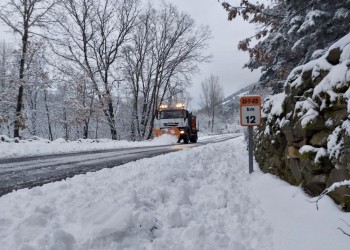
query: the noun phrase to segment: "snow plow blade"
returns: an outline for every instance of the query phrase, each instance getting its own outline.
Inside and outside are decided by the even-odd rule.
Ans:
[[[177,137],[178,139],[180,136],[180,131],[179,129],[175,127],[172,127],[164,130],[153,128],[152,131],[154,136],[157,137],[158,137],[164,134],[172,135]]]

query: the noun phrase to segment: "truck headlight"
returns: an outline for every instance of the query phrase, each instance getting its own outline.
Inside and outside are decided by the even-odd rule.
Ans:
[[[181,132],[180,130],[180,134],[184,134],[186,132],[182,130]]]

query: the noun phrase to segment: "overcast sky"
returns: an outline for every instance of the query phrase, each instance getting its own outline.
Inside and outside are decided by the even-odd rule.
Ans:
[[[209,52],[213,57],[210,63],[205,63],[200,66],[200,73],[193,76],[193,84],[189,91],[193,99],[189,106],[198,108],[200,100],[200,91],[201,82],[212,74],[218,76],[221,83],[224,89],[225,98],[245,86],[257,81],[260,75],[260,70],[252,71],[247,69],[243,69],[243,65],[249,60],[248,54],[238,50],[237,47],[239,41],[254,34],[254,26],[247,23],[239,19],[229,22],[227,19],[227,14],[218,1],[219,0],[165,0],[174,4],[181,10],[191,15],[196,21],[197,25],[208,25],[212,32],[213,37],[209,43]],[[4,33],[5,27],[1,22],[0,27],[0,40],[10,38],[9,34]],[[240,2],[239,0],[230,0],[229,3]]]
[[[239,41],[254,34],[254,26],[245,22],[240,18],[231,22],[227,20],[227,14],[218,1],[219,0],[167,0],[177,6],[180,10],[188,13],[196,20],[197,24],[207,25],[211,28],[213,37],[210,43],[210,47],[209,51],[213,57],[211,63],[200,65],[201,72],[193,78],[193,85],[190,90],[193,100],[191,104],[192,107],[197,107],[200,100],[200,88],[201,82],[211,74],[217,75],[224,89],[225,98],[236,91],[258,80],[260,75],[260,70],[251,71],[247,69],[243,69],[244,64],[249,60],[248,54],[238,50],[237,47]],[[236,2],[231,0],[230,3]]]

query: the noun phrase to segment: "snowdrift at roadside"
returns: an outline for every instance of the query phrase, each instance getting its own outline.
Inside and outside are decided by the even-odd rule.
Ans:
[[[0,244],[2,249],[85,249],[107,250],[118,249],[140,249],[159,250],[170,249],[193,250],[211,249],[244,250],[347,250],[349,239],[336,228],[344,225],[341,220],[350,222],[350,214],[341,212],[327,196],[320,201],[320,210],[316,210],[315,205],[307,201],[307,197],[300,188],[293,187],[267,174],[262,174],[255,165],[256,173],[248,175],[246,144],[242,136],[230,141],[208,145],[126,164],[115,168],[73,177],[64,181],[49,184],[29,190],[24,189],[0,197]]]
[[[178,140],[173,136],[167,135],[163,135],[152,140],[135,142],[123,140],[121,141],[116,141],[109,139],[80,139],[76,141],[67,141],[63,138],[59,138],[53,141],[37,137],[33,137],[26,140],[13,139],[4,135],[0,135],[0,158],[6,158],[24,156],[42,155],[62,153],[66,153],[97,150],[120,148],[142,147],[147,146],[168,145],[175,144]]]

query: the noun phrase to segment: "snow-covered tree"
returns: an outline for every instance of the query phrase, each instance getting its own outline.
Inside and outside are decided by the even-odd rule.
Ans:
[[[250,60],[245,66],[253,70],[261,67],[263,72],[262,79],[266,85],[275,87],[278,91],[281,90],[283,81],[294,67],[305,63],[311,59],[322,55],[324,49],[350,31],[350,1],[316,0],[279,0],[271,1],[269,5],[259,4],[254,4],[247,0],[241,0],[240,6],[235,6],[227,2],[221,3],[228,13],[228,19],[232,20],[240,16],[245,20],[257,25],[257,33],[252,37],[247,38],[240,42],[238,46],[241,50],[249,52]],[[261,40],[256,44],[250,47],[250,43],[254,37]]]
[[[16,81],[18,86],[18,91],[16,109],[14,127],[14,137],[20,137],[20,130],[25,127],[25,120],[23,116],[24,98],[24,89],[27,78],[26,77],[28,61],[28,50],[33,37],[39,33],[38,29],[46,27],[49,24],[48,15],[52,10],[57,0],[3,0],[0,5],[0,21],[16,34],[18,34],[21,42],[21,52],[18,69],[18,77]]]

